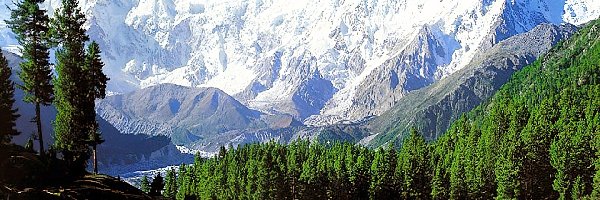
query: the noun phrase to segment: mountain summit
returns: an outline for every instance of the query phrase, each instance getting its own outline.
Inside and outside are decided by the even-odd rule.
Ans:
[[[111,79],[108,89],[114,93],[123,93],[163,83],[172,83],[185,86],[218,88],[252,109],[271,114],[289,114],[311,126],[358,120],[369,116],[382,114],[409,92],[427,86],[463,68],[477,55],[510,36],[528,31],[542,23],[570,23],[578,25],[600,16],[600,1],[592,0],[446,0],[364,1],[356,0],[340,1],[334,0],[318,1],[314,0],[284,1],[252,0],[204,1],[180,0],[87,0],[80,3],[88,19],[88,35],[100,44],[106,64],[106,72]],[[14,50],[14,37],[2,20],[0,24],[0,45],[7,50]],[[44,4],[52,11],[60,1],[50,0]],[[7,19],[10,13],[1,5],[0,19]],[[6,0],[0,4],[12,4]]]

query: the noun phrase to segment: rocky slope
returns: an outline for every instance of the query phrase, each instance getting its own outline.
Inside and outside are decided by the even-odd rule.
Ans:
[[[528,31],[543,22],[580,24],[600,16],[600,2],[595,0],[466,0],[410,0],[400,1],[380,0],[368,1],[354,0],[340,1],[334,0],[318,1],[314,0],[286,1],[262,0],[222,1],[161,0],[85,0],[81,5],[89,20],[89,33],[92,39],[99,42],[111,81],[108,86],[111,92],[122,93],[163,83],[172,83],[186,86],[219,88],[250,108],[272,114],[286,113],[310,125],[322,125],[355,120],[383,113],[409,92],[431,84],[463,68],[477,55],[510,36]],[[14,36],[0,23],[0,44],[4,49],[14,50]],[[50,11],[59,6],[59,0],[48,0],[45,4]],[[8,11],[3,6],[0,19],[8,18]]]
[[[32,152],[28,152],[21,146],[2,146],[3,150],[0,154],[0,183],[0,198],[5,199],[27,200],[32,199],[58,200],[85,199],[154,199],[145,193],[129,184],[119,179],[104,175],[93,175],[89,174],[82,177],[70,177],[65,173],[66,169],[62,168],[63,164],[56,160],[49,163]]]
[[[121,132],[127,134],[162,135],[167,136],[179,145],[183,145],[188,148],[192,147],[196,150],[216,150],[221,145],[227,145],[234,141],[234,145],[260,141],[268,141],[274,138],[273,134],[279,129],[293,128],[302,124],[289,115],[275,115],[267,114],[248,108],[221,90],[214,88],[194,88],[170,84],[161,84],[130,93],[111,96],[97,102],[97,111],[100,116],[112,124]]]
[[[341,140],[361,143],[373,146],[378,146],[389,141],[395,141],[414,126],[419,127],[427,139],[435,139],[447,129],[448,125],[462,114],[484,101],[505,83],[514,72],[529,64],[559,41],[568,37],[576,31],[576,27],[568,24],[562,25],[542,24],[528,32],[511,37],[484,51],[467,66],[433,84],[403,95],[395,100],[393,96],[381,99],[390,101],[389,110],[380,116],[353,123],[314,127],[310,126],[282,126],[278,129],[271,129],[264,127],[249,128],[251,123],[233,126],[229,129],[217,130],[213,133],[185,130],[193,135],[196,140],[182,141],[189,148],[206,151],[216,151],[219,146],[236,146],[244,143],[275,141],[285,143],[298,139],[318,140],[323,142]],[[123,117],[109,117],[110,113],[119,113],[119,109],[131,114],[119,114],[119,116],[132,116],[136,119],[149,119],[148,124],[166,124],[170,127],[189,127],[190,125],[178,125],[180,119],[190,119],[198,124],[214,127],[218,125],[226,126],[236,121],[218,122],[212,125],[204,119],[194,119],[193,115],[182,113],[176,116],[146,109],[166,110],[174,96],[186,96],[182,99],[194,99],[196,94],[209,89],[196,89],[166,84],[148,88],[130,94],[113,96],[99,103],[99,112],[108,107],[113,111],[105,113],[103,117],[114,120],[113,124],[120,124],[126,127],[131,127]],[[232,115],[230,113],[208,112],[204,109],[186,106],[186,112],[211,113],[222,116]],[[226,105],[242,111],[250,110],[239,103]],[[259,119],[250,114],[246,114],[247,117],[224,117],[230,119]],[[141,132],[159,135],[159,129],[150,128]],[[380,94],[384,88],[377,88],[373,86],[372,91]],[[240,112],[233,116],[243,116],[245,112]],[[431,31],[423,30],[424,36]],[[362,104],[366,109],[369,104]],[[118,109],[111,105],[119,105]],[[143,109],[135,111],[138,107]]]
[[[547,52],[554,45],[563,39],[568,38],[578,29],[572,25],[561,25],[543,24],[526,33],[520,34],[503,41],[486,51],[476,58],[467,66],[453,74],[431,85],[408,94],[397,102],[395,106],[380,116],[369,122],[370,130],[377,135],[368,139],[370,145],[377,146],[390,141],[396,141],[398,137],[402,138],[412,127],[417,127],[427,139],[434,139],[446,131],[450,124],[464,113],[490,98],[516,71],[531,63],[539,56]]]

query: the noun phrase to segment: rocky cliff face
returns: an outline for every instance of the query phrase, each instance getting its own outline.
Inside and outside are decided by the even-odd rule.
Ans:
[[[226,132],[240,130],[248,131],[275,128],[284,128],[300,124],[288,116],[269,115],[248,108],[221,90],[214,88],[193,88],[171,84],[161,84],[130,93],[111,96],[97,102],[97,111],[100,116],[112,124],[121,132],[127,134],[164,135],[171,138],[176,144],[181,145],[210,139]]]
[[[395,106],[369,123],[374,133],[381,133],[369,141],[375,146],[400,138],[412,127],[420,128],[427,139],[433,139],[445,132],[449,125],[462,114],[474,108],[482,102],[491,97],[511,76],[514,72],[531,63],[540,55],[547,52],[557,42],[570,36],[576,31],[576,27],[572,25],[559,25],[543,24],[526,33],[520,34],[503,41],[486,51],[476,58],[467,66],[453,74],[427,87],[408,94],[397,102]]]
[[[346,121],[355,121],[373,115],[379,115],[394,105],[409,92],[431,84],[463,68],[475,57],[506,38],[529,30],[541,23],[569,23],[580,24],[600,16],[600,2],[593,0],[559,0],[555,1],[533,0],[451,0],[447,1],[429,0],[408,0],[402,1],[380,0],[369,1],[351,0],[344,1],[330,0],[325,1],[307,0],[293,1],[254,0],[232,1],[149,0],[82,0],[80,5],[88,18],[88,34],[100,44],[107,67],[105,71],[110,77],[109,90],[114,93],[123,93],[163,83],[172,83],[185,86],[218,88],[252,109],[271,114],[285,113],[311,125],[324,125]],[[0,21],[0,47],[14,52],[14,36]],[[60,0],[49,0],[43,5],[51,11],[59,6]],[[7,19],[10,12],[1,6],[0,19]]]

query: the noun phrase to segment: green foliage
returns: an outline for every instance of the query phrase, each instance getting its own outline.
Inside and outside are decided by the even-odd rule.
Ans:
[[[24,102],[34,103],[36,114],[34,120],[36,122],[37,128],[40,151],[40,155],[44,155],[43,139],[40,108],[41,105],[49,105],[53,100],[52,72],[50,67],[49,56],[49,51],[51,44],[50,40],[51,32],[49,28],[49,18],[46,13],[46,11],[41,9],[39,4],[44,2],[40,0],[23,0],[15,3],[17,8],[11,11],[11,19],[6,21],[9,26],[15,34],[19,43],[23,47],[21,50],[24,62],[20,63],[21,70],[19,76],[23,83],[20,87],[25,93]]]
[[[88,147],[86,143],[89,127],[84,127],[85,123],[81,123],[85,117],[81,111],[82,106],[87,104],[81,101],[81,95],[85,93],[81,89],[86,87],[79,87],[79,84],[83,84],[83,67],[85,60],[84,44],[88,39],[82,26],[85,21],[84,16],[77,6],[77,1],[71,0],[62,1],[61,8],[57,11],[53,20],[53,25],[56,32],[56,39],[62,43],[56,53],[57,60],[56,71],[58,77],[54,80],[56,96],[55,103],[57,110],[57,115],[54,123],[55,135],[55,145],[63,154],[65,159],[76,173],[81,173],[85,168],[86,162],[89,157]]]
[[[593,187],[592,185],[593,191],[591,197],[594,199],[600,199],[600,134],[596,134],[595,137],[596,160],[595,163],[596,172],[594,176],[594,180]],[[594,125],[594,130],[596,133],[600,132],[600,113],[595,116],[594,122],[595,126]]]
[[[150,192],[150,184],[147,176],[145,174],[142,178],[141,182],[140,183],[140,188],[143,192],[148,193]]]
[[[547,55],[514,75],[510,81],[498,91],[492,99],[458,119],[442,137],[429,145],[415,129],[403,142],[399,151],[392,146],[371,150],[347,143],[338,143],[323,145],[299,141],[286,146],[274,143],[245,145],[236,149],[222,149],[217,157],[205,160],[197,159],[193,165],[181,167],[179,173],[177,199],[197,198],[206,199],[444,199],[597,199],[599,195],[600,175],[600,128],[600,20],[596,20],[570,39],[560,44]]]
[[[0,51],[0,145],[10,143],[12,136],[21,134],[15,129],[17,117],[21,116],[16,112],[18,111],[14,106],[15,101],[14,96],[14,83],[10,79],[12,72],[4,55]]]
[[[371,184],[369,189],[371,197],[370,199],[389,199],[393,196],[397,196],[395,187],[396,181],[394,176],[397,163],[396,158],[396,153],[394,148],[395,147],[391,146],[386,149],[380,148],[374,152],[373,160],[371,166]]]
[[[101,60],[100,55],[101,51],[97,43],[94,40],[88,47],[86,54],[85,63],[82,72],[83,72],[82,76],[83,81],[79,83],[79,87],[81,88],[82,92],[86,93],[81,100],[84,105],[80,106],[83,112],[84,118],[83,122],[85,123],[84,127],[87,127],[88,139],[88,143],[95,147],[95,146],[105,142],[101,137],[98,124],[96,120],[95,104],[95,100],[99,98],[105,98],[106,88],[106,84],[109,79],[102,71],[104,64]]]
[[[415,129],[412,129],[409,138],[404,142],[398,158],[398,163],[396,167],[396,179],[399,183],[402,193],[402,197],[406,199],[427,199],[431,192],[431,181],[432,173],[429,161],[430,158],[429,153],[429,148],[422,135],[418,133]]]
[[[600,92],[599,78],[600,48],[600,21],[596,20],[569,40],[562,42],[539,60],[514,75],[510,81],[499,90],[493,98],[454,123],[445,135],[435,142],[432,160],[433,169],[432,190],[432,197],[442,199],[484,198],[511,199],[556,199],[585,198],[591,194],[597,168],[592,167],[598,156],[598,149],[592,142],[598,134],[598,116],[600,112],[599,96]]]
[[[163,196],[167,198],[175,198],[177,193],[177,179],[175,169],[172,168],[171,170],[168,170],[165,178],[165,184],[164,189]]]
[[[76,174],[83,172],[90,156],[89,149],[90,144],[95,150],[95,146],[103,142],[98,129],[95,110],[95,99],[105,97],[105,90],[108,79],[102,72],[103,63],[100,58],[100,52],[98,44],[93,41],[85,51],[85,43],[89,40],[83,26],[86,20],[85,16],[78,7],[78,2],[74,0],[65,0],[55,15],[52,24],[55,31],[55,39],[59,44],[59,48],[56,53],[57,60],[56,71],[58,77],[54,80],[56,96],[55,103],[57,110],[57,115],[54,125],[56,135],[55,140],[55,145],[62,153],[72,171]]]

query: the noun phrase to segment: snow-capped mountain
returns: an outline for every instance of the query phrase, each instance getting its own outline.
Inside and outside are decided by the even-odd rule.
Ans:
[[[383,113],[408,92],[428,85],[466,66],[475,56],[510,36],[530,30],[538,24],[546,22],[557,24],[566,23],[581,24],[600,16],[600,0],[388,0],[220,0],[81,0],[81,6],[88,18],[89,35],[100,44],[106,66],[105,72],[110,76],[109,91],[116,93],[122,93],[163,83],[170,83],[195,87],[203,86],[219,88],[249,107],[267,113],[283,113],[290,114],[310,125],[320,125],[348,120],[352,121]],[[0,21],[0,45],[7,50],[14,50],[14,38],[4,23]],[[59,0],[49,0],[45,5],[50,11],[59,6]],[[0,5],[0,19],[9,18],[9,11]],[[6,4],[12,1],[0,0]]]

